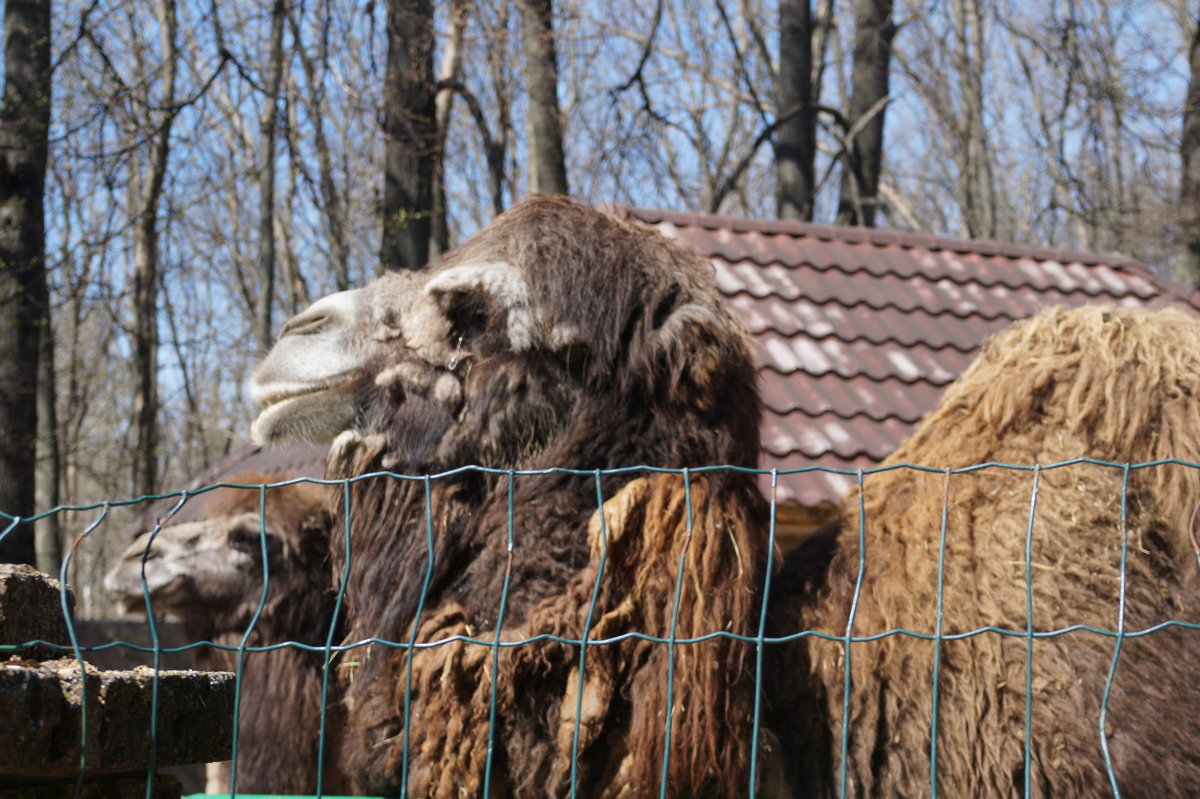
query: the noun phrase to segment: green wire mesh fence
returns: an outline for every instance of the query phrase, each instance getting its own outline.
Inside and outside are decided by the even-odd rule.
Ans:
[[[38,641],[0,646],[0,656],[31,644],[44,644],[73,656],[82,667],[89,655],[113,648],[136,650],[152,658],[155,679],[151,692],[151,719],[157,719],[159,694],[157,675],[164,655],[212,647],[235,655],[236,676],[229,791],[238,791],[239,716],[255,697],[242,695],[246,657],[291,648],[319,654],[321,693],[317,772],[310,791],[322,796],[336,721],[330,710],[336,679],[331,663],[366,646],[412,653],[458,643],[490,649],[490,681],[487,714],[487,754],[481,795],[489,796],[498,778],[494,756],[501,731],[497,695],[502,650],[552,643],[576,652],[574,725],[570,745],[570,795],[587,795],[577,771],[589,653],[632,640],[667,648],[659,797],[671,795],[668,766],[672,751],[677,649],[723,638],[751,648],[754,677],[753,719],[747,740],[728,742],[748,749],[749,772],[744,796],[756,796],[764,777],[759,771],[764,702],[769,703],[765,659],[773,649],[809,639],[838,647],[841,655],[840,713],[829,715],[829,735],[833,742],[832,789],[838,797],[857,794],[852,767],[857,657],[870,645],[895,637],[930,642],[928,666],[927,748],[918,754],[928,765],[928,795],[947,795],[939,783],[939,722],[946,705],[946,645],[989,635],[1024,642],[1022,764],[1016,789],[1024,796],[1040,795],[1035,780],[1035,643],[1093,635],[1112,642],[1097,716],[1093,719],[1094,739],[1113,796],[1121,796],[1121,781],[1109,746],[1110,702],[1123,651],[1130,640],[1149,639],[1174,628],[1193,638],[1192,651],[1200,651],[1200,617],[1164,619],[1143,627],[1129,626],[1127,615],[1128,566],[1131,550],[1145,550],[1145,541],[1131,539],[1131,481],[1153,469],[1200,469],[1200,465],[1174,460],[1126,465],[1084,458],[1046,465],[985,463],[952,470],[902,464],[852,472],[823,468],[759,471],[720,466],[678,470],[643,467],[588,471],[557,469],[518,471],[469,467],[435,475],[372,474],[336,481],[294,480],[268,484],[219,483],[194,491],[82,506],[59,507],[25,520],[2,514],[5,536],[21,525],[63,512],[92,517],[75,538],[58,576],[62,583],[60,609],[67,623],[70,645]],[[692,536],[694,482],[723,471],[756,474],[767,495],[769,517],[761,532],[767,543],[756,631],[715,629],[692,637],[676,635],[685,579],[685,543],[679,553],[666,635],[631,629],[600,637],[591,636],[608,555],[605,506],[608,481],[658,473],[679,478],[686,502],[686,537]],[[258,493],[258,555],[262,583],[257,605],[237,644],[201,640],[174,647],[163,645],[145,569],[155,537],[171,525],[171,517],[196,496],[222,488],[250,489]],[[516,525],[515,487],[520,480],[551,473],[594,480],[601,552],[585,620],[577,636],[533,631],[519,638],[505,638],[513,559],[520,559],[522,546],[535,546]],[[1115,604],[1104,609],[1112,625],[1080,623],[1044,627],[1035,589],[1037,522],[1048,475],[1082,467],[1110,470],[1120,485],[1113,496],[1101,498],[1120,522],[1105,534],[1117,563]],[[507,519],[501,531],[510,567],[502,577],[494,629],[485,635],[456,635],[424,641],[418,635],[436,573],[433,491],[439,482],[472,473],[492,476],[508,486]],[[361,567],[350,544],[355,518],[352,485],[369,479],[419,482],[425,496],[425,557],[410,567],[422,573],[422,587],[408,636],[397,640],[381,637],[341,640],[338,627],[352,570]],[[768,626],[769,606],[787,572],[779,563],[776,490],[781,479],[796,480],[813,471],[837,472],[857,483],[843,511],[842,547],[850,552],[852,587],[843,629],[832,631],[799,626],[777,635]],[[262,645],[251,644],[267,604],[272,580],[267,530],[267,491],[300,483],[324,484],[337,495],[342,523],[330,533],[329,548],[339,550],[340,566],[333,580],[333,613],[322,642],[280,641]],[[1015,626],[984,624],[968,629],[948,628],[946,595],[956,562],[946,556],[959,545],[951,485],[969,475],[990,479],[999,474],[1019,477],[1027,497],[1023,541],[1013,542],[1022,556],[1011,564],[1023,585],[1024,625]],[[932,629],[862,629],[862,608],[875,600],[868,586],[872,565],[871,476],[897,470],[943,483],[938,525],[930,532],[936,562]],[[66,588],[73,557],[94,538],[110,534],[113,509],[164,499],[174,500],[173,508],[155,523],[141,559],[141,582],[150,646],[115,640],[93,646],[81,645],[71,613]],[[405,660],[402,727],[393,745],[401,748],[400,796],[409,782],[411,710],[414,675],[412,657]],[[1193,519],[1177,520],[1188,540],[1195,573],[1177,575],[1179,584],[1194,586],[1200,564]],[[88,698],[85,691],[77,796],[87,773]],[[156,772],[152,721],[150,761],[147,765],[147,799]]]

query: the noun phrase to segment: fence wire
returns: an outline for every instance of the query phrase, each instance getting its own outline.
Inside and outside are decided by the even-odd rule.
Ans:
[[[163,655],[193,652],[208,647],[236,654],[236,677],[230,772],[230,795],[237,793],[238,727],[246,656],[290,647],[323,655],[316,795],[322,796],[329,742],[330,665],[336,656],[373,645],[413,653],[458,642],[492,649],[484,796],[491,795],[497,737],[497,686],[501,650],[548,642],[579,649],[570,783],[572,797],[579,791],[578,760],[584,686],[589,650],[638,640],[667,647],[667,691],[659,797],[666,797],[674,705],[675,649],[717,639],[730,639],[753,647],[755,684],[747,796],[757,795],[765,653],[768,648],[808,638],[841,644],[843,656],[842,714],[837,726],[839,746],[838,796],[847,796],[854,646],[900,636],[932,642],[929,765],[929,795],[938,797],[938,732],[943,644],[988,635],[1024,639],[1024,796],[1032,796],[1034,642],[1084,633],[1112,639],[1112,650],[1097,721],[1099,745],[1113,796],[1121,795],[1105,731],[1114,679],[1125,642],[1176,628],[1200,633],[1200,623],[1171,618],[1137,630],[1127,627],[1126,599],[1129,540],[1129,492],[1131,476],[1146,470],[1169,467],[1200,469],[1200,464],[1174,459],[1132,464],[1082,458],[1050,464],[982,463],[948,470],[903,463],[855,471],[816,466],[793,469],[755,470],[723,465],[688,469],[669,469],[640,466],[601,470],[562,469],[508,470],[469,466],[436,474],[412,475],[378,472],[337,480],[302,478],[265,484],[223,482],[195,489],[85,505],[62,505],[25,519],[0,512],[1,540],[19,527],[60,513],[95,514],[73,541],[60,569],[60,606],[69,634],[69,644],[40,640],[0,645],[0,659],[34,644],[71,654],[82,669],[88,655],[119,647],[153,657],[150,750],[145,797],[151,799],[156,771],[159,677]],[[171,518],[195,497],[224,487],[259,491],[259,555],[262,561],[262,589],[257,607],[237,646],[202,639],[179,646],[163,646],[145,570],[154,538],[171,524]],[[1045,629],[1035,629],[1033,539],[1041,485],[1046,473],[1085,464],[1114,470],[1121,478],[1118,593],[1112,629],[1079,623]],[[593,479],[600,526],[600,563],[580,637],[538,632],[518,639],[503,640],[514,560],[521,550],[515,530],[515,484],[522,478],[557,474]],[[770,514],[765,534],[769,543],[757,632],[751,635],[721,629],[695,636],[676,636],[687,550],[692,534],[692,481],[700,476],[723,471],[756,474],[767,488]],[[778,494],[781,478],[796,479],[818,471],[852,478],[857,490],[857,529],[842,531],[843,540],[858,538],[857,570],[844,634],[802,629],[782,636],[767,635],[768,605],[776,569],[775,545],[778,534]],[[951,632],[943,629],[947,539],[955,534],[950,523],[950,482],[957,476],[995,469],[1029,474],[1029,501],[1023,546],[1026,623],[1021,630],[987,625]],[[686,496],[686,531],[674,584],[669,629],[665,636],[634,629],[603,637],[589,636],[605,571],[608,545],[602,484],[605,478],[647,474],[677,475]],[[417,638],[435,569],[432,488],[435,482],[473,472],[504,478],[507,485],[506,558],[495,629],[489,636],[453,635],[423,642]],[[425,498],[426,562],[411,567],[425,570],[423,586],[408,640],[371,637],[336,643],[336,622],[346,602],[346,588],[353,570],[351,485],[375,479],[422,482]],[[943,490],[937,554],[936,607],[932,633],[902,628],[858,632],[855,627],[870,559],[865,478],[895,469],[943,476]],[[267,490],[311,482],[339,489],[344,523],[339,532],[342,563],[335,597],[334,618],[321,645],[290,641],[252,646],[253,633],[265,609],[271,582],[265,517]],[[172,509],[156,522],[142,558],[142,585],[150,647],[118,639],[92,646],[81,645],[68,598],[68,573],[80,547],[99,532],[116,508],[174,499]],[[401,797],[408,783],[413,658],[406,658]],[[87,690],[82,691],[81,755],[74,796],[81,796],[88,765]],[[1193,513],[1188,531],[1198,570],[1200,558]]]

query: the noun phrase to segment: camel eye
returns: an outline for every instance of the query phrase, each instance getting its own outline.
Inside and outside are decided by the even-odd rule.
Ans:
[[[229,538],[230,545],[242,550],[259,549],[261,545],[260,540],[261,536],[260,525],[256,522],[248,522],[236,526],[231,532]]]

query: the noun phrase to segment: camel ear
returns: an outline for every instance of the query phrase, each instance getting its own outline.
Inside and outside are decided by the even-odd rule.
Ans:
[[[678,306],[658,325],[654,335],[654,342],[657,347],[664,350],[670,350],[678,347],[678,342],[690,340],[699,330],[722,327],[722,321],[712,307],[693,301]]]
[[[473,306],[493,317],[499,316],[501,311],[505,312],[508,339],[514,351],[528,350],[534,346],[537,316],[531,300],[529,287],[521,270],[511,264],[501,261],[473,261],[447,268],[435,274],[425,285],[425,291],[440,302],[445,309]]]

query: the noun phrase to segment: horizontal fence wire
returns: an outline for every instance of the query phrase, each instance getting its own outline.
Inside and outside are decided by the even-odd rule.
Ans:
[[[383,471],[342,479],[298,478],[269,483],[220,482],[200,488],[83,505],[61,505],[26,518],[0,512],[1,540],[19,527],[60,513],[95,514],[70,545],[60,570],[60,608],[70,637],[68,643],[39,640],[0,644],[0,656],[36,645],[70,654],[83,670],[87,655],[117,648],[152,655],[151,722],[146,797],[151,798],[156,768],[159,680],[163,655],[211,649],[237,654],[229,792],[237,793],[238,729],[246,655],[292,649],[322,654],[320,720],[315,795],[321,796],[331,744],[329,735],[330,671],[336,656],[374,645],[411,653],[459,643],[489,648],[491,669],[487,711],[487,750],[482,795],[490,795],[496,780],[494,754],[497,744],[497,683],[503,650],[548,643],[578,648],[573,732],[571,737],[570,792],[573,797],[581,790],[578,768],[588,651],[636,640],[666,647],[666,695],[659,797],[668,796],[677,648],[726,638],[753,647],[754,695],[747,796],[757,794],[765,654],[771,647],[809,638],[840,644],[842,653],[842,711],[838,734],[839,769],[835,777],[839,797],[854,793],[849,776],[853,647],[899,636],[932,642],[929,762],[929,795],[938,796],[939,718],[943,645],[988,634],[1024,640],[1024,686],[1023,795],[1033,796],[1033,704],[1034,642],[1082,633],[1113,640],[1112,651],[1097,720],[1100,746],[1113,797],[1121,795],[1106,736],[1110,697],[1124,642],[1172,629],[1200,631],[1200,622],[1171,618],[1141,628],[1129,627],[1126,617],[1130,479],[1141,471],[1170,466],[1200,470],[1200,464],[1174,459],[1132,464],[1080,458],[1050,464],[983,463],[949,469],[907,464],[852,470],[820,466],[765,470],[719,465],[682,469],[636,466],[598,470],[555,468],[518,470],[467,466],[434,474],[412,475]],[[421,483],[424,496],[425,563],[411,565],[424,570],[423,584],[407,641],[375,636],[338,642],[333,622],[319,644],[289,641],[257,645],[250,642],[267,604],[271,578],[266,527],[267,490],[309,482],[338,489],[344,525],[330,545],[341,549],[342,564],[334,596],[334,620],[346,605],[346,591],[353,571],[351,486],[376,478]],[[177,646],[163,646],[145,569],[155,539],[189,501],[220,488],[257,489],[262,589],[256,608],[237,645],[202,639]],[[1111,628],[1079,623],[1039,630],[1035,623],[1033,554],[1034,522],[1045,475],[1081,464],[1107,468],[1120,476],[1118,597]],[[503,639],[515,558],[525,544],[515,529],[515,487],[521,478],[561,474],[593,480],[599,524],[599,560],[580,636],[534,632],[519,638]],[[858,524],[841,535],[858,543],[857,569],[844,633],[806,629],[770,636],[766,624],[778,540],[779,480],[820,472],[853,478]],[[770,520],[763,533],[768,543],[757,630],[750,634],[721,629],[690,636],[677,635],[686,561],[693,533],[693,481],[716,472],[738,472],[759,477],[766,483]],[[1030,486],[1023,550],[1025,624],[1020,629],[989,625],[952,631],[943,628],[947,541],[952,536],[950,487],[954,477],[995,469],[1029,474]],[[673,474],[681,479],[685,501],[685,525],[671,597],[669,626],[666,636],[633,630],[602,636],[591,634],[605,573],[609,542],[603,482],[607,477]],[[871,556],[866,502],[868,477],[897,470],[942,476],[943,483],[937,544],[936,608],[931,633],[902,627],[868,632],[854,629]],[[433,486],[439,481],[473,473],[502,478],[506,486],[505,562],[494,630],[485,635],[450,635],[431,640],[417,640],[436,567]],[[161,500],[173,500],[170,510],[154,521],[142,560],[142,584],[150,646],[119,640],[82,646],[70,608],[67,576],[78,551],[110,518],[113,510]],[[408,795],[414,658],[408,657],[405,666],[400,796]],[[75,795],[81,795],[88,766],[88,691],[81,691],[81,752]],[[1193,514],[1188,531],[1198,570],[1200,559]]]

